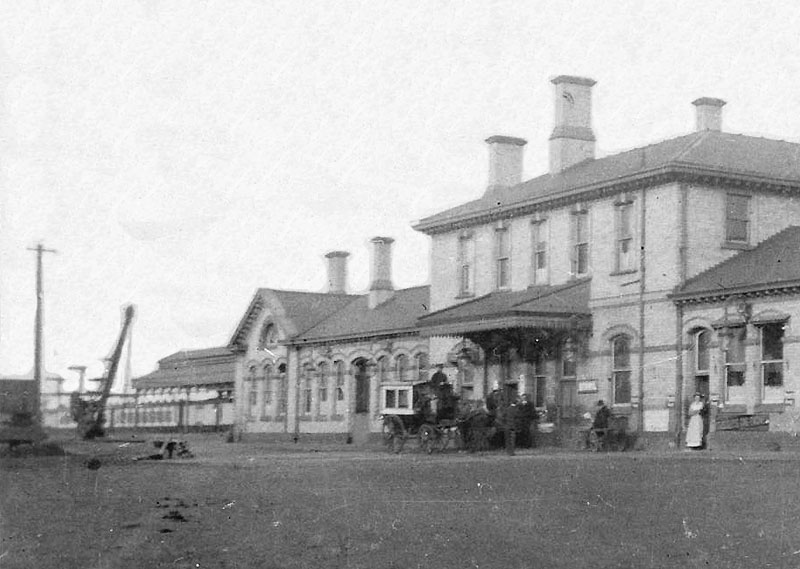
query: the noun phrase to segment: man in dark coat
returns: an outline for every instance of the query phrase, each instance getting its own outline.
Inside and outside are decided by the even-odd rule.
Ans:
[[[431,376],[430,382],[433,387],[438,390],[441,385],[448,382],[448,377],[443,371],[443,364],[438,364],[436,367],[437,371]]]
[[[522,394],[520,402],[518,406],[518,428],[517,443],[520,448],[531,448],[535,447],[535,441],[534,434],[536,426],[537,416],[535,406],[530,402],[530,398],[528,394]]]
[[[609,421],[611,414],[610,410],[608,408],[605,404],[603,400],[599,400],[597,404],[598,409],[595,414],[592,426],[593,429],[607,429],[609,425]]]

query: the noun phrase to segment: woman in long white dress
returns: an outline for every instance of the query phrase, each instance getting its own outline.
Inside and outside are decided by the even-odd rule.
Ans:
[[[703,413],[705,406],[701,393],[695,393],[693,402],[689,405],[689,419],[686,436],[686,447],[694,449],[701,449],[703,446],[703,434],[704,428]]]

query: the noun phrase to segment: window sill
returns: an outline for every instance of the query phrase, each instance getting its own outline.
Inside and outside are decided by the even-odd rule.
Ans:
[[[637,269],[629,269],[625,270],[618,270],[614,271],[609,274],[610,276],[614,276],[629,275],[638,273]]]
[[[720,410],[720,414],[729,415],[738,415],[747,413],[747,405],[743,403],[728,403],[726,402]]]
[[[781,413],[785,411],[786,407],[785,403],[774,401],[766,402],[759,405],[756,405],[755,410],[756,413]]]
[[[743,251],[749,250],[753,250],[754,246],[748,243],[744,242],[724,241],[721,246],[722,249],[745,250]]]
[[[455,299],[470,299],[475,297],[475,293],[470,293],[462,292],[455,296]]]

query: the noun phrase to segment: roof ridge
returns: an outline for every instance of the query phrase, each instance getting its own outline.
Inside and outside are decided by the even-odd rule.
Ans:
[[[573,288],[591,281],[591,277],[585,277],[587,278],[576,279],[560,285],[544,285],[543,294],[535,298],[537,300],[558,294],[560,292]],[[514,307],[530,302],[534,299],[529,298],[530,299],[519,301],[511,305]]]
[[[699,132],[699,136],[697,136],[687,144],[687,146],[668,162],[679,162],[692,150],[701,144],[705,140],[709,137],[708,133],[712,131],[707,130]]]
[[[427,314],[419,318],[420,320],[431,316],[438,313],[458,307],[468,306],[466,305],[472,304],[489,297],[497,293],[506,294],[505,290],[503,292],[495,290],[480,296],[473,297],[461,303],[451,305],[440,309],[434,312],[430,312]]]

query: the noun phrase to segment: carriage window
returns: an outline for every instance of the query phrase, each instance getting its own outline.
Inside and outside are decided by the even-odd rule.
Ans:
[[[385,395],[385,408],[396,408],[396,390],[386,390]]]
[[[409,408],[408,391],[406,390],[400,390],[398,393],[398,405],[396,405],[400,408]]]

